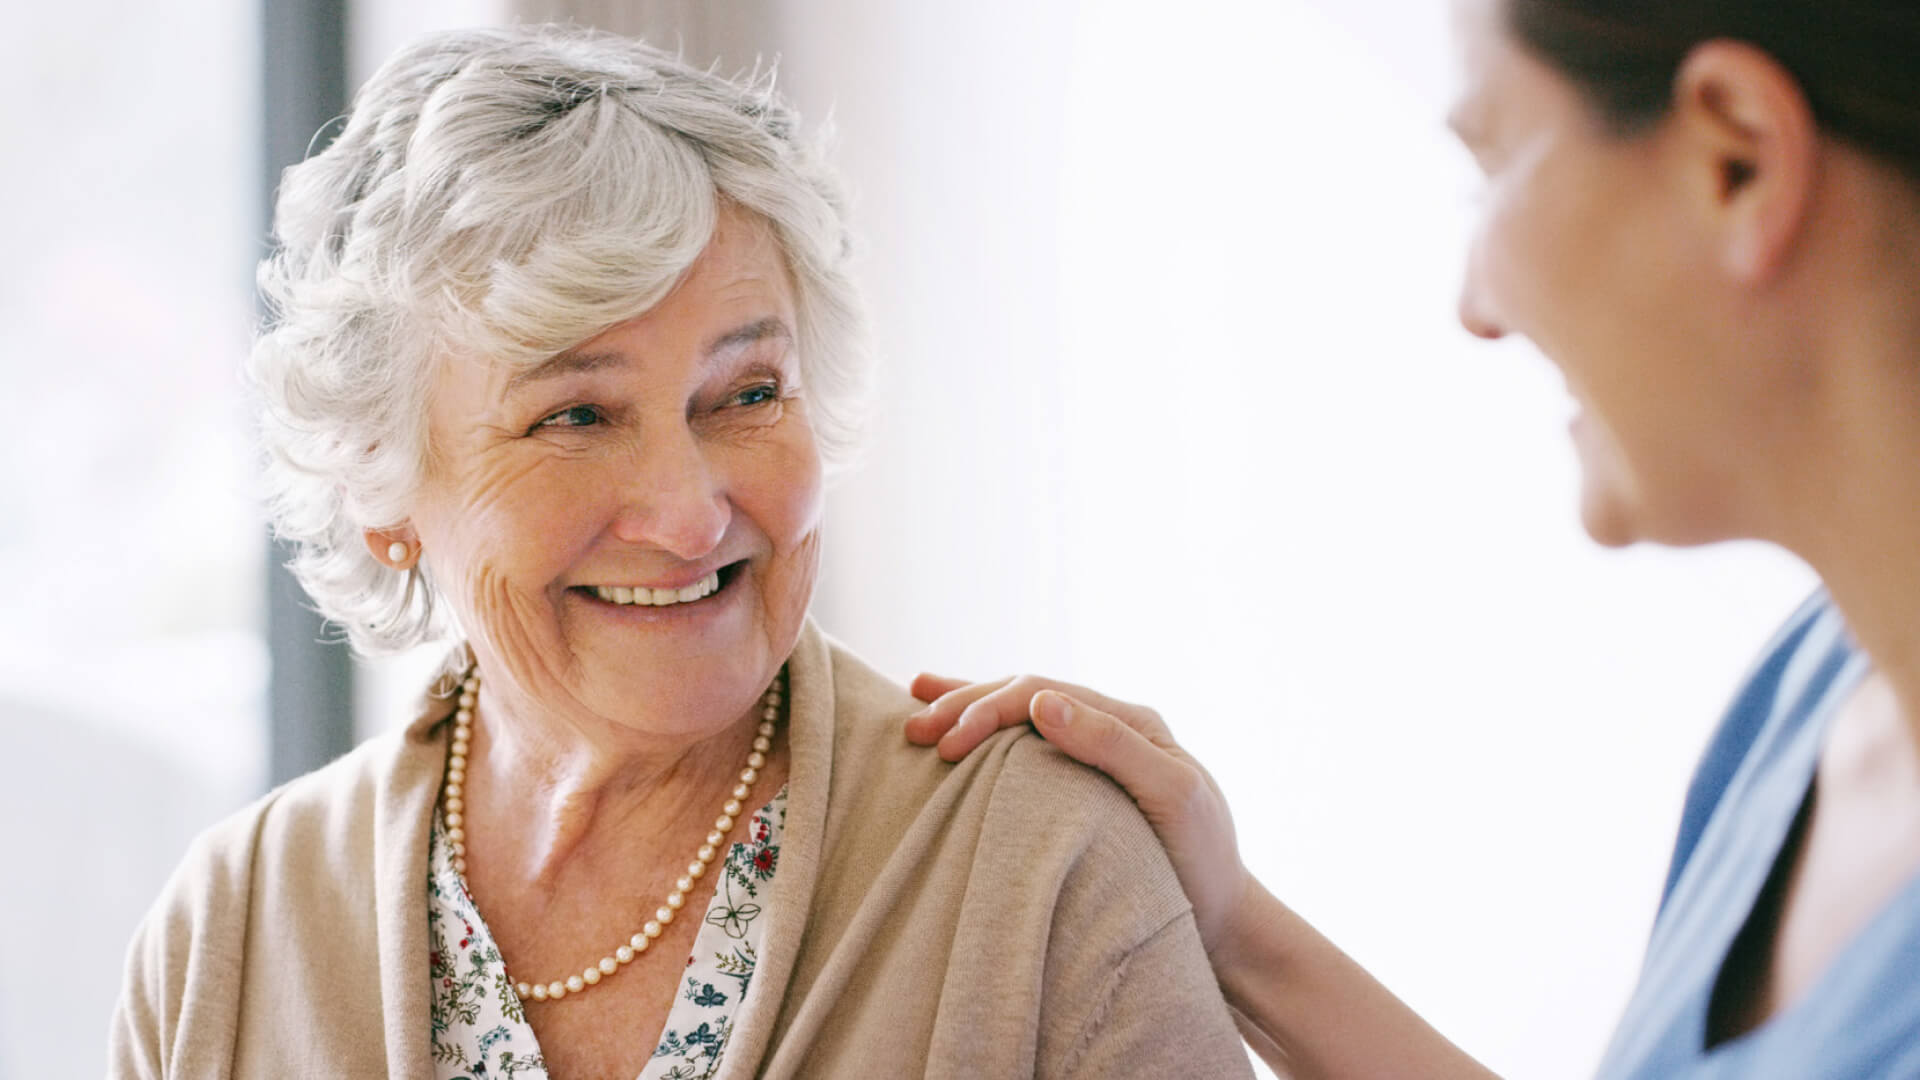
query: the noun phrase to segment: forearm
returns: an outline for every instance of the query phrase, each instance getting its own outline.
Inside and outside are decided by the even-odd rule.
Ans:
[[[1441,1035],[1336,946],[1254,882],[1233,934],[1215,951],[1215,971],[1223,993],[1249,1046],[1280,1074],[1299,1080],[1416,1076],[1438,1080],[1486,1080],[1494,1075]]]

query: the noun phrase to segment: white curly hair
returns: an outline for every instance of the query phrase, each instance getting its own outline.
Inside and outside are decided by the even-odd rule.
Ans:
[[[857,440],[868,385],[865,325],[849,269],[851,243],[838,182],[765,76],[732,82],[629,39],[571,28],[524,27],[434,34],[393,57],[360,90],[336,140],[284,174],[275,211],[275,249],[258,270],[269,313],[247,365],[260,405],[268,510],[277,533],[295,549],[290,566],[323,616],[339,624],[362,654],[393,652],[458,633],[423,568],[397,573],[370,554],[362,532],[402,523],[424,465],[426,398],[433,358],[444,353],[491,356],[525,368],[652,308],[695,260],[714,233],[723,200],[764,218],[783,251],[796,290],[800,363],[816,438],[829,468],[846,464]]]

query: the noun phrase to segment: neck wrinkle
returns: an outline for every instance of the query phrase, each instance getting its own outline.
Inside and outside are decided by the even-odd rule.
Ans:
[[[492,850],[487,856],[512,866],[514,876],[536,889],[552,889],[575,865],[605,856],[624,858],[634,829],[676,838],[691,852],[707,829],[700,826],[717,813],[745,760],[758,724],[759,697],[745,715],[714,735],[673,746],[612,749],[577,729],[546,737],[538,724],[507,718],[483,681],[469,757],[468,803],[486,800],[485,820],[496,823],[479,842]]]

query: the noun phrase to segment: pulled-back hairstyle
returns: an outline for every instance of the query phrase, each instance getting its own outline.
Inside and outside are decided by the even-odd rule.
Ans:
[[[403,521],[424,465],[426,396],[435,357],[489,357],[525,368],[652,308],[708,245],[724,201],[762,217],[779,243],[796,290],[799,356],[814,429],[827,464],[843,464],[856,439],[866,377],[864,326],[848,269],[850,243],[837,183],[765,79],[731,82],[634,41],[589,31],[541,27],[447,33],[428,37],[395,56],[359,91],[337,139],[284,174],[275,213],[275,250],[258,272],[270,313],[247,367],[259,397],[269,514],[278,533],[294,546],[291,567],[323,615],[343,626],[356,649],[371,653],[399,650],[456,631],[423,568],[398,573],[373,558],[362,532]]]
[[[1910,0],[1506,0],[1508,26],[1522,44],[1571,79],[1615,130],[1631,134],[1666,114],[1679,65],[1695,46],[1714,39],[1738,40],[1769,53],[1797,79],[1822,130],[1900,169],[1909,178],[1920,182],[1920,5]]]

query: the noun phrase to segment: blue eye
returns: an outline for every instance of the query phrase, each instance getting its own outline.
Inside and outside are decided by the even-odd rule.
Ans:
[[[587,427],[602,422],[603,418],[598,407],[587,405],[576,405],[562,410],[544,419],[537,424],[535,428],[552,427]]]
[[[736,395],[735,402],[743,406],[751,406],[765,403],[777,399],[777,389],[771,384],[762,384],[747,389]]]

